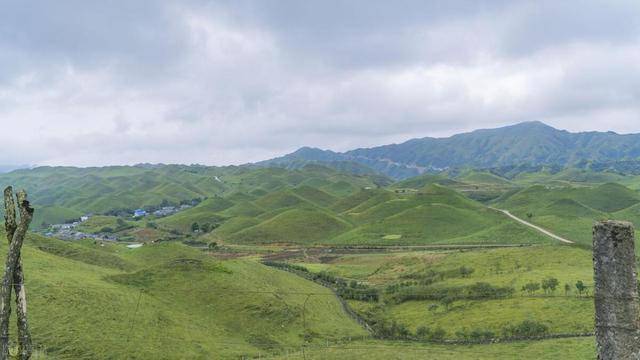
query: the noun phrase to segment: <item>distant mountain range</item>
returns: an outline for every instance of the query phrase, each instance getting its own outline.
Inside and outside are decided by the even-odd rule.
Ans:
[[[439,172],[450,169],[461,168],[492,168],[527,164],[531,166],[542,165],[568,166],[589,161],[596,163],[608,163],[618,161],[636,160],[640,158],[640,134],[623,135],[612,132],[588,132],[574,133],[556,129],[541,122],[525,122],[520,124],[493,129],[486,129],[460,134],[445,138],[433,138],[429,137],[414,139],[401,143],[341,152],[304,147],[290,154],[254,164],[260,166],[275,166],[289,168],[298,168],[309,163],[324,163],[331,166],[352,167],[362,174],[368,168],[396,179],[403,179],[429,172]]]
[[[10,171],[21,169],[26,169],[34,167],[35,166],[29,165],[4,165],[0,164],[0,174],[5,173],[12,172]]]

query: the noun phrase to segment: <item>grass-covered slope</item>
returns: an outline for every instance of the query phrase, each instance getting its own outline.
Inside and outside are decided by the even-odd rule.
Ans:
[[[229,241],[237,243],[282,243],[305,244],[321,243],[350,228],[348,223],[323,211],[314,209],[290,209],[279,214],[257,225],[239,231],[229,237]]]
[[[360,336],[366,333],[343,312],[339,303],[329,290],[288,273],[272,269],[255,262],[242,260],[226,261],[215,260],[196,250],[177,244],[148,245],[134,251],[118,245],[99,246],[92,243],[71,243],[31,236],[24,248],[23,257],[34,343],[51,358],[97,359],[108,358],[118,359],[181,358],[199,359],[251,357],[272,352],[278,352],[289,346],[297,346],[306,341],[321,343],[327,338],[333,341],[350,336]],[[5,253],[7,246],[1,241],[0,252]],[[316,294],[307,299],[306,293]]]
[[[263,200],[267,211],[279,206],[278,201],[286,202],[292,198],[277,198],[278,191],[289,192],[290,196],[322,206],[330,206],[337,197],[347,196],[364,188],[374,188],[389,182],[380,180],[379,175],[342,173],[337,170],[317,165],[311,165],[295,170],[242,167],[219,167],[171,165],[138,165],[95,168],[51,167],[18,170],[7,174],[0,174],[0,187],[11,185],[18,189],[25,188],[38,209],[33,227],[40,227],[44,223],[50,224],[67,221],[88,213],[105,214],[117,211],[165,205],[175,205],[193,200],[220,197],[224,198],[227,204],[219,198],[205,203],[198,211],[220,212],[237,204],[240,200],[251,201],[261,197],[272,196]],[[176,219],[176,224],[182,228],[183,222]],[[204,215],[195,213],[196,217]]]
[[[511,186],[513,185],[509,180],[488,172],[484,171],[467,171],[456,177],[456,180],[461,181],[466,183],[483,184],[499,185],[506,186]]]
[[[640,202],[640,195],[635,191],[616,183],[606,183],[593,187],[576,187],[572,186],[552,187],[540,185],[532,186],[499,199],[495,204],[496,207],[507,209],[519,216],[570,239],[587,245],[591,244],[591,229],[594,222],[600,220],[610,218],[633,221],[640,226],[639,218],[634,215],[634,209]]]
[[[379,302],[369,302],[350,300],[350,304],[372,322],[395,322],[406,327],[414,335],[420,326],[429,329],[443,329],[445,339],[464,339],[460,332],[476,330],[493,332],[494,336],[504,336],[502,332],[506,327],[528,321],[533,321],[547,327],[546,334],[587,333],[593,331],[593,299],[579,294],[574,284],[582,280],[589,290],[593,288],[592,261],[590,251],[573,247],[561,246],[537,246],[533,247],[466,251],[408,252],[373,254],[356,254],[338,255],[318,261],[312,258],[301,259],[299,264],[314,272],[324,271],[349,281],[355,280],[379,290],[381,298]],[[513,294],[503,297],[494,297],[492,292],[484,292],[473,298],[452,298],[452,302],[446,305],[437,298],[422,299],[412,295],[427,293],[427,290],[443,289],[452,293],[455,288],[470,286],[479,283],[483,283],[493,287],[513,288]],[[553,291],[544,292],[539,288],[531,294],[522,290],[523,285],[532,282],[539,282],[553,277],[559,282]]]
[[[304,352],[300,349],[292,354],[276,357],[276,359],[297,359],[307,357],[312,359],[323,360],[357,360],[361,359],[378,360],[431,359],[458,360],[498,359],[503,360],[521,359],[526,360],[553,359],[581,360],[596,358],[595,339],[590,337],[585,338],[557,339],[541,341],[523,341],[519,342],[461,346],[457,345],[438,345],[396,341],[362,341],[351,343],[317,347],[307,347]]]
[[[358,225],[356,228],[333,239],[332,243],[390,245],[409,244],[416,245],[458,243],[513,243],[546,242],[544,237],[518,224],[514,223],[500,214],[487,208],[480,204],[463,196],[457,192],[439,185],[429,185],[418,192],[406,195],[402,194],[369,207],[358,206],[345,213],[346,218]],[[370,202],[369,198],[362,204]]]

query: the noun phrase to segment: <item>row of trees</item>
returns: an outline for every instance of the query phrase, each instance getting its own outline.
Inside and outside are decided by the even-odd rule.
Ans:
[[[505,326],[499,331],[494,331],[490,329],[480,328],[475,328],[471,329],[463,328],[455,332],[455,339],[472,342],[477,342],[488,341],[498,339],[515,339],[538,338],[549,334],[549,327],[545,324],[531,320],[525,320],[519,323]],[[432,328],[425,326],[419,326],[413,334],[405,325],[394,320],[388,321],[380,319],[373,320],[372,328],[376,337],[382,339],[417,340],[439,342],[445,340],[449,335],[446,330],[441,327]]]
[[[429,285],[441,281],[445,280],[447,278],[456,278],[458,277],[467,278],[475,271],[472,267],[464,266],[460,266],[460,267],[448,270],[438,271],[430,269],[425,272],[407,274],[400,277],[403,279],[409,279],[417,281],[420,285]]]
[[[441,287],[413,286],[401,288],[391,295],[390,300],[396,303],[400,303],[413,300],[433,300],[440,301],[447,309],[450,304],[457,300],[501,299],[512,296],[515,291],[512,287],[506,286],[495,286],[485,282],[478,282],[471,285],[451,287]]]
[[[275,267],[285,270],[297,272],[301,275],[313,281],[321,283],[332,288],[336,291],[337,295],[344,299],[351,300],[355,300],[373,302],[379,301],[379,294],[378,290],[367,285],[354,280],[348,281],[323,271],[318,273],[313,273],[303,266],[284,262],[270,261],[263,261],[264,265]]]
[[[542,289],[545,294],[554,294],[559,285],[559,281],[555,278],[551,277],[543,280],[539,282],[529,282],[522,286],[521,291],[533,295],[541,289]],[[577,291],[579,296],[581,296],[584,294],[588,294],[588,287],[581,279],[574,284],[574,286]],[[566,296],[571,292],[572,288],[571,284],[565,283],[564,287],[564,291]]]

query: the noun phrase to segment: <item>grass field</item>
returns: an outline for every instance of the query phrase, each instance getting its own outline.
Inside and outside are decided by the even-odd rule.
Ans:
[[[363,341],[340,345],[332,345],[306,348],[303,355],[302,349],[293,349],[287,354],[270,358],[279,360],[292,359],[308,359],[331,360],[343,359],[352,360],[360,359],[383,360],[392,359],[397,360],[420,359],[450,359],[454,360],[497,359],[509,360],[514,359],[529,359],[533,360],[546,359],[556,359],[579,360],[595,359],[595,341],[592,337],[585,338],[559,339],[539,341],[491,344],[487,345],[471,345],[467,346],[453,345],[449,346],[443,345],[422,344],[411,342]]]
[[[331,290],[287,272],[261,265],[261,256],[281,257],[317,273],[324,272],[378,291],[379,301],[347,300],[348,304],[370,322],[396,323],[413,335],[421,328],[444,331],[443,339],[458,340],[466,331],[481,330],[499,336],[508,328],[529,321],[544,325],[548,334],[593,332],[593,299],[577,292],[576,281],[583,281],[589,293],[592,287],[591,230],[594,220],[611,218],[632,221],[640,227],[640,197],[636,177],[574,170],[522,174],[506,178],[488,171],[467,171],[424,175],[388,186],[377,176],[346,174],[316,164],[296,170],[237,167],[163,166],[114,167],[97,169],[45,168],[0,175],[0,185],[10,181],[32,192],[38,222],[56,222],[94,211],[99,213],[77,227],[81,231],[95,233],[107,228],[147,245],[131,251],[122,244],[102,244],[91,241],[65,242],[31,235],[25,246],[24,257],[34,338],[47,358],[99,359],[104,358],[229,358],[252,357],[301,358],[300,347],[305,346],[304,359],[409,359],[417,357],[473,359],[480,358],[594,358],[593,338],[579,338],[466,346],[439,345],[393,340],[348,340],[368,335],[344,310]],[[101,215],[101,211],[178,202],[195,198],[203,199],[197,206],[163,218],[134,219]],[[505,297],[453,298],[445,304],[441,297],[424,298],[431,292],[455,293],[456,289],[468,289],[479,283],[514,291]],[[485,206],[503,209],[579,244],[566,246]],[[522,291],[525,285],[553,277],[559,282],[555,291]],[[480,245],[477,249],[421,250],[397,246]],[[201,245],[215,241],[220,248],[211,254],[180,244],[180,240]],[[193,222],[216,228],[208,233],[191,232]],[[366,250],[367,246],[391,246],[385,251]],[[515,247],[480,248],[487,245],[519,245]],[[154,243],[169,236],[178,241]]]
[[[201,252],[179,244],[148,245],[139,249],[131,250],[119,245],[96,246],[88,242],[72,243],[32,236],[25,246],[23,254],[34,343],[52,358],[77,359],[123,358],[132,359],[167,358],[194,358],[209,359],[215,356],[226,358],[272,353],[289,346],[337,341],[350,336],[362,336],[367,334],[343,312],[338,302],[329,290],[285,272],[274,270],[250,260],[215,260]],[[0,251],[7,251],[3,242]],[[315,294],[307,299],[307,293]]]
[[[505,327],[528,320],[544,324],[552,334],[592,332],[593,326],[593,298],[579,296],[575,286],[576,281],[583,281],[587,288],[592,288],[592,270],[591,255],[589,251],[573,247],[558,245],[464,251],[424,251],[334,256],[312,261],[298,260],[300,264],[315,272],[324,271],[349,281],[355,280],[377,288],[384,297],[378,302],[349,301],[350,305],[364,316],[373,320],[382,319],[388,322],[395,321],[406,326],[411,333],[415,333],[420,326],[433,329],[442,328],[446,333],[446,338],[457,339],[456,333],[461,330],[484,329],[499,335]],[[445,306],[438,300],[412,300],[397,302],[386,291],[389,286],[424,279],[434,274],[447,274],[443,280],[435,282],[426,288],[445,289],[471,285],[482,282],[493,286],[510,287],[515,290],[514,294],[506,298],[488,298],[456,300]],[[548,293],[538,290],[531,294],[521,290],[524,284],[538,282],[551,277],[558,279],[557,290]],[[462,267],[472,270],[468,276],[460,276],[456,271]],[[419,291],[424,287],[411,284],[406,291]],[[566,283],[570,286],[568,291],[563,290]]]

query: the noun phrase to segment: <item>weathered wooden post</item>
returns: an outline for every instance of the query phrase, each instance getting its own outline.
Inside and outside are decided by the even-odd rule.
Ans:
[[[18,340],[19,348],[19,358],[23,360],[29,359],[32,354],[32,345],[27,316],[27,309],[26,292],[24,286],[24,276],[21,259],[18,258],[13,278],[13,286],[16,296]],[[12,241],[18,226],[16,218],[16,210],[13,191],[13,187],[9,186],[4,190],[5,224],[5,230],[9,246]],[[0,329],[4,330],[4,326],[0,326]],[[23,196],[26,201],[26,192]]]
[[[595,329],[598,360],[605,360],[640,359],[640,336],[638,318],[639,313],[635,253],[635,237],[633,225],[627,222],[613,221],[606,221],[595,224],[593,232],[593,257],[595,286],[594,290],[595,308]]]
[[[23,286],[23,275],[20,260],[20,254],[22,245],[32,219],[34,210],[27,200],[27,193],[21,190],[17,195],[17,205],[20,216],[20,222],[16,224],[12,189],[8,187],[5,191],[5,224],[7,235],[11,235],[5,266],[5,270],[0,287],[0,360],[6,360],[9,356],[9,323],[11,308],[11,290],[16,284],[16,277],[19,282],[19,287],[16,287],[17,295],[16,303],[18,307],[18,320],[20,352],[20,359],[28,359],[31,355],[32,348],[26,318],[26,297]]]

